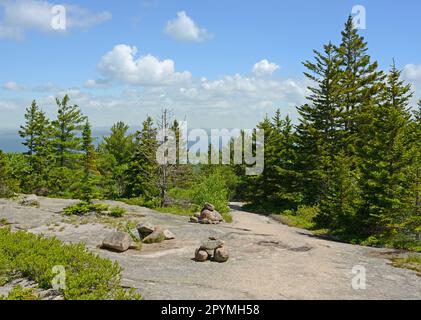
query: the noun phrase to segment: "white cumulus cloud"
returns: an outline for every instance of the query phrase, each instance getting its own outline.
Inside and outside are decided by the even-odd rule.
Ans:
[[[274,63],[269,62],[267,59],[264,59],[254,64],[252,71],[255,76],[266,76],[271,75],[277,70],[281,67],[280,66]]]
[[[416,92],[415,93],[412,100],[412,104],[415,105],[421,98],[421,64],[407,64],[403,69],[402,75],[404,79],[412,85],[412,89]]]
[[[404,67],[403,71],[403,75],[406,79],[416,81],[420,80],[421,82],[421,65],[409,64],[408,64]]]
[[[17,82],[9,81],[11,82],[7,82],[2,85],[2,88],[6,90],[13,91],[20,91],[24,89],[24,87],[16,83]]]
[[[35,30],[43,32],[51,32],[58,31],[52,28],[52,21],[56,14],[52,10],[56,4],[41,0],[0,0],[0,7],[4,12],[3,17],[0,21],[0,37],[18,40],[23,39],[27,30]],[[66,11],[66,30],[74,28],[87,28],[101,23],[112,18],[110,13],[106,11],[98,13],[91,13],[86,9],[77,5],[66,4],[62,4]]]
[[[205,29],[200,27],[194,22],[192,18],[187,15],[185,11],[179,11],[175,19],[168,21],[164,30],[167,34],[177,41],[194,42],[200,42],[208,39],[213,36]]]
[[[191,77],[190,71],[180,72],[175,71],[174,61],[169,59],[161,60],[149,54],[136,58],[137,52],[137,48],[122,44],[116,46],[110,51],[103,56],[98,66],[98,69],[104,77],[120,81],[124,83],[138,85],[167,85],[176,83],[189,81]]]

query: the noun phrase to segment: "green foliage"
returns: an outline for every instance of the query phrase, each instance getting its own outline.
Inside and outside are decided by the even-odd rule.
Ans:
[[[109,214],[110,216],[118,218],[118,217],[122,217],[126,212],[127,211],[123,208],[116,206],[115,207],[111,207],[110,210],[110,214]]]
[[[64,207],[63,213],[68,216],[75,215],[80,215],[78,216],[84,215],[90,212],[91,212],[91,204],[85,202],[81,202],[74,205],[69,206],[65,208]]]
[[[208,176],[204,177],[192,187],[192,201],[197,207],[201,209],[205,202],[212,203],[215,207],[216,210],[222,213],[225,213],[229,211],[228,204],[228,191],[226,185],[225,179],[220,172],[216,171]]]
[[[421,256],[419,255],[408,255],[410,256],[395,258],[393,260],[393,265],[397,267],[409,269],[416,271],[421,277]]]
[[[12,173],[12,169],[10,166],[9,160],[2,150],[0,150],[0,197],[11,197],[15,191],[19,190],[18,189],[16,180],[13,178]]]
[[[287,210],[283,211],[280,215],[271,215],[274,219],[280,221],[280,222],[289,226],[307,229],[314,229],[316,225],[315,222],[316,217],[320,214],[320,210],[317,206],[313,207],[309,206],[299,206],[296,211],[291,210]]]
[[[22,286],[18,285],[11,290],[7,297],[7,300],[38,300],[40,299],[33,288],[23,288]]]
[[[62,292],[66,300],[77,300],[137,299],[140,297],[132,292],[127,292],[120,286],[121,268],[118,264],[89,252],[83,244],[66,244],[54,238],[49,238],[20,231],[15,233],[3,227],[0,231],[0,251],[7,260],[12,270],[18,271],[25,277],[36,282],[40,288],[46,289],[51,288],[54,276],[53,267],[59,265],[64,266],[66,273],[66,287]]]
[[[157,138],[157,129],[154,127],[152,118],[148,117],[143,123],[143,127],[142,130],[136,133],[134,153],[128,167],[127,172],[128,181],[127,190],[128,197],[138,197],[142,195],[147,202],[159,196],[158,183],[158,165],[156,161],[156,152],[158,147]]]
[[[95,213],[101,215],[105,214],[117,218],[122,217],[127,211],[123,208],[116,206],[110,208],[107,204],[99,204],[101,203],[94,204],[87,202],[80,202],[78,203],[64,208],[63,213],[68,216],[76,215],[81,216],[85,215],[89,213]]]

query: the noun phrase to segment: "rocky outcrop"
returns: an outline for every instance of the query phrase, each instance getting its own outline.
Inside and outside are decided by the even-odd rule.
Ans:
[[[39,200],[37,196],[33,194],[29,195],[25,195],[20,201],[19,204],[23,206],[34,207],[39,207],[40,205],[40,204]]]

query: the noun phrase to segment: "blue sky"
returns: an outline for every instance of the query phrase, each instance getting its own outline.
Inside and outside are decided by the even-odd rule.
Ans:
[[[367,30],[360,30],[369,42],[370,55],[387,69],[394,57],[404,76],[417,90],[416,96],[421,98],[421,23],[419,18],[421,3],[417,0],[385,1],[378,0],[362,1],[333,0],[313,1],[308,0],[262,1],[160,0],[128,1],[100,0],[56,2],[32,0],[0,0],[0,113],[0,128],[15,128],[22,122],[25,107],[35,98],[50,116],[54,115],[54,97],[68,93],[74,103],[78,103],[96,127],[109,126],[120,119],[134,126],[140,124],[146,114],[156,115],[164,106],[173,109],[176,116],[183,119],[186,115],[191,127],[251,127],[267,113],[271,114],[278,107],[295,118],[295,105],[303,103],[306,93],[306,82],[302,75],[303,68],[301,62],[312,57],[312,49],[318,49],[330,40],[337,43],[345,20],[355,5],[363,5],[366,10]],[[66,32],[50,29],[51,6],[63,3],[67,14]]]

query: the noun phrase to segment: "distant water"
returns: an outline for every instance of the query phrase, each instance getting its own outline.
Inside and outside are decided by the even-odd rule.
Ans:
[[[18,130],[8,129],[0,129],[0,150],[3,150],[5,152],[24,152],[27,148],[22,144],[22,140],[18,133]],[[104,136],[109,135],[110,130],[108,129],[98,128],[100,129],[93,129],[92,133],[94,137],[96,137],[95,143],[97,144],[101,142]]]

